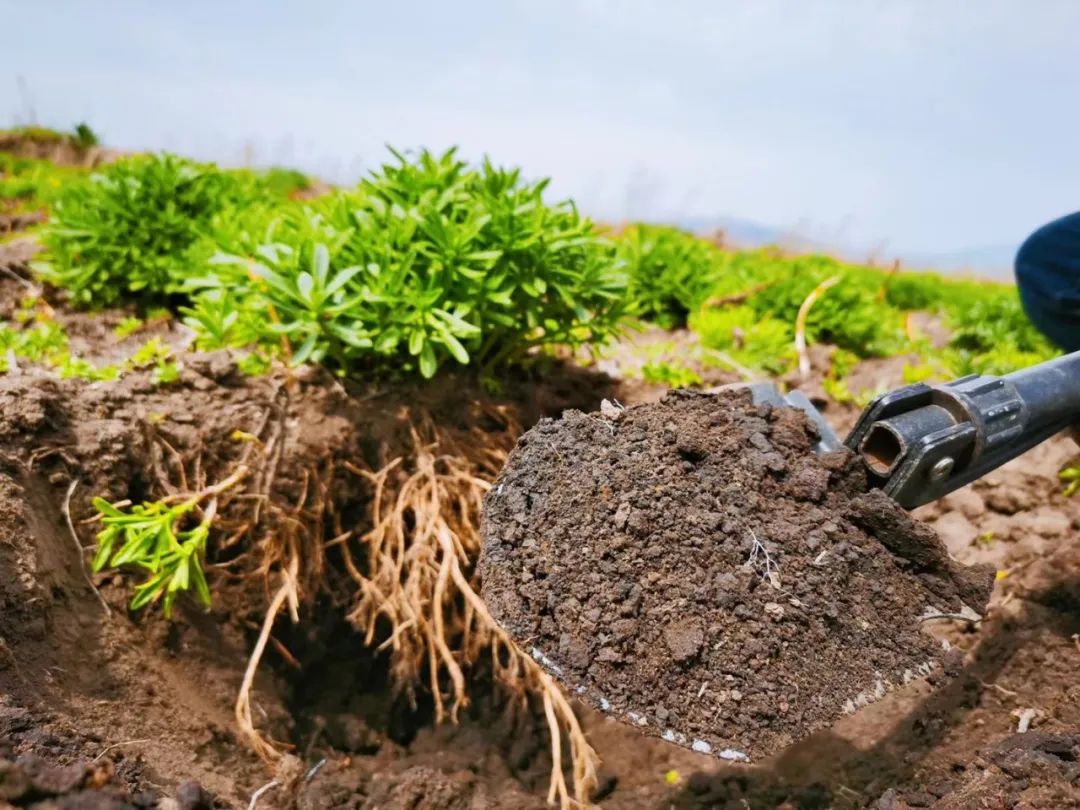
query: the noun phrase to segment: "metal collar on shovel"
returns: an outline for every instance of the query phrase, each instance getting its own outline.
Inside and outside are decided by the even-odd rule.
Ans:
[[[1080,351],[1003,376],[971,375],[940,385],[917,383],[879,395],[866,407],[843,444],[860,455],[869,470],[871,486],[879,488],[907,510],[935,500],[978,479],[1080,420]],[[821,438],[815,450],[823,453],[842,446],[829,424],[804,394],[796,390],[784,395],[770,382],[749,384],[755,402],[800,408],[817,425]]]

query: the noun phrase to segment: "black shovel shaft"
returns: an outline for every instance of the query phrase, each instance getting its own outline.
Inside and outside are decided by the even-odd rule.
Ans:
[[[1051,424],[1060,423],[1064,427],[1080,420],[1080,351],[1007,375],[1005,379],[1013,385],[1029,410],[1029,420],[1034,424]]]
[[[873,486],[879,487],[905,508],[912,508],[937,499],[981,477],[1080,420],[1080,351],[1002,377],[973,375],[940,385],[914,384],[882,395],[869,405],[844,443],[863,457]]]

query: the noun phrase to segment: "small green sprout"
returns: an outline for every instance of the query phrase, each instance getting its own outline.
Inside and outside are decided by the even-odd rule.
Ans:
[[[71,355],[66,355],[57,366],[58,373],[63,378],[77,378],[95,382],[100,381],[112,381],[118,379],[121,373],[121,367],[115,364],[98,367],[83,358]]]
[[[271,359],[264,354],[259,352],[251,352],[238,359],[237,363],[237,367],[241,373],[250,376],[260,376],[265,374],[270,368],[272,364]]]
[[[94,499],[93,504],[100,516],[104,527],[97,536],[98,546],[91,565],[95,574],[107,568],[137,567],[147,572],[147,578],[136,586],[129,608],[134,611],[161,601],[165,617],[170,618],[177,595],[193,588],[198,602],[208,609],[211,603],[211,594],[203,569],[208,537],[217,512],[217,496],[238,483],[246,475],[247,469],[242,466],[219,484],[192,495],[171,497],[128,507],[111,503],[100,497]],[[209,501],[195,526],[182,528],[204,501]]]
[[[173,360],[169,359],[164,359],[157,362],[152,373],[152,381],[158,385],[165,385],[173,383],[179,379],[180,373],[179,364]]]
[[[1080,490],[1080,463],[1063,468],[1059,473],[1059,479],[1067,483],[1063,491],[1063,496],[1070,497]]]
[[[688,388],[701,385],[703,381],[699,373],[688,367],[670,361],[643,364],[641,371],[643,379],[649,383],[665,385],[671,388]]]
[[[140,318],[134,316],[130,316],[123,319],[113,330],[114,335],[118,338],[123,339],[135,333],[142,327],[144,323]]]
[[[126,365],[130,368],[144,368],[153,365],[152,380],[155,384],[168,384],[178,380],[180,367],[171,348],[162,342],[158,336],[146,341],[128,360]]]

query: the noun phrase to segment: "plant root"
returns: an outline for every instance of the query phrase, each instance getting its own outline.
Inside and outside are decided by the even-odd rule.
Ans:
[[[806,332],[806,325],[810,310],[814,303],[831,287],[841,281],[841,276],[835,275],[824,280],[813,289],[802,303],[797,314],[795,326],[795,347],[798,358],[798,368],[800,377],[805,380],[810,376],[811,366],[807,349]]]
[[[434,701],[436,722],[455,722],[469,701],[464,671],[489,654],[496,681],[520,704],[533,695],[541,700],[551,739],[552,769],[548,800],[565,808],[585,802],[596,783],[597,756],[589,744],[566,697],[548,674],[495,623],[474,586],[473,570],[481,545],[478,529],[482,500],[518,432],[508,429],[495,444],[489,433],[457,439],[427,420],[412,431],[413,451],[409,459],[397,458],[375,472],[347,464],[347,468],[369,481],[373,489],[370,529],[358,541],[363,560],[355,559],[348,541],[339,544],[348,571],[360,593],[348,619],[363,633],[366,644],[390,650],[392,676],[415,703],[415,683],[427,682]],[[563,743],[568,745],[572,781],[569,786],[563,772]]]
[[[389,652],[391,678],[415,707],[417,684],[425,684],[433,698],[436,723],[457,722],[469,699],[466,675],[472,666],[489,660],[494,677],[516,705],[526,705],[531,697],[542,704],[551,742],[552,769],[548,799],[564,808],[585,804],[596,782],[597,755],[590,746],[567,698],[549,675],[494,622],[476,588],[474,569],[481,546],[479,527],[482,500],[521,430],[505,407],[480,404],[486,422],[501,425],[502,431],[454,431],[438,426],[428,415],[409,419],[411,449],[375,471],[346,462],[344,467],[370,484],[369,514],[360,531],[343,530],[329,490],[338,469],[328,457],[319,468],[305,470],[298,495],[287,505],[273,489],[286,435],[287,392],[280,391],[255,433],[245,435],[248,446],[241,460],[252,472],[245,497],[254,503],[246,515],[229,520],[222,549],[243,544],[247,548],[221,567],[238,577],[254,577],[265,583],[268,605],[233,709],[242,737],[266,763],[279,771],[291,758],[286,746],[269,739],[255,727],[252,710],[253,683],[278,617],[285,608],[297,623],[302,599],[324,590],[327,554],[338,553],[356,592],[347,617],[360,632],[365,645]],[[250,459],[257,449],[262,459]]]
[[[234,710],[236,720],[241,733],[255,752],[265,761],[269,763],[277,762],[283,754],[275,744],[264,737],[254,727],[251,708],[251,694],[254,678],[272,630],[275,618],[287,602],[295,623],[298,619],[298,606],[299,598],[296,587],[296,562],[284,573],[281,585],[271,601],[266,613],[259,636],[249,659]]]

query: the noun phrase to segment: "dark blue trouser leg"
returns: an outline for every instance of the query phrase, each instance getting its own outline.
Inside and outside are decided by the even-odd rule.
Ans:
[[[1026,312],[1035,327],[1061,348],[1070,352],[1080,350],[1080,211],[1054,221],[1035,231],[1022,245],[1015,260],[1015,270],[1021,301]]]

